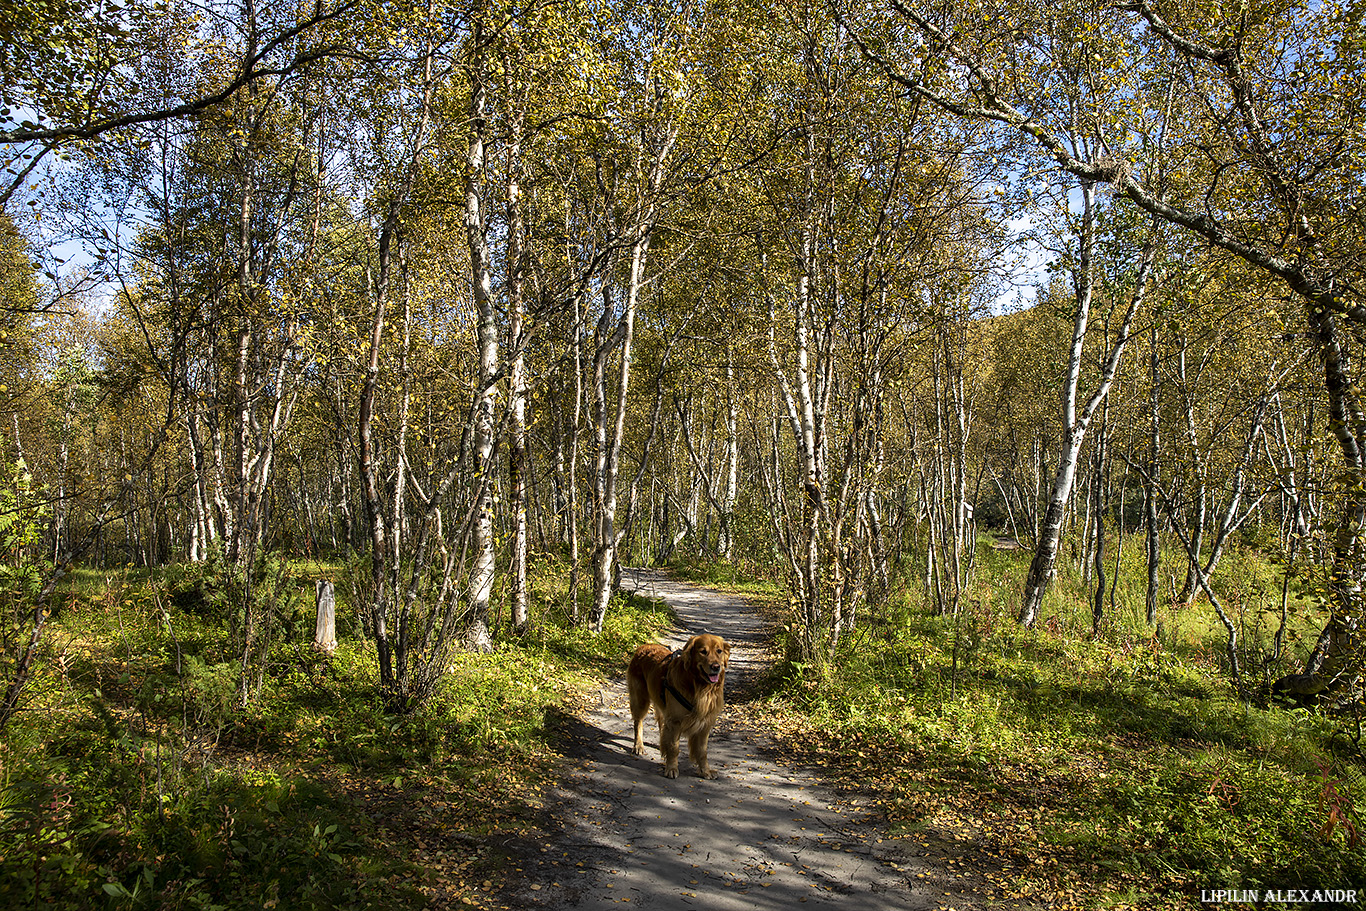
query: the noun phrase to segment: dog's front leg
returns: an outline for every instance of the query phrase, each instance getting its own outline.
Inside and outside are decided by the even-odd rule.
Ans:
[[[679,728],[674,724],[665,722],[661,718],[660,731],[660,749],[664,762],[663,775],[667,778],[674,779],[678,777],[679,748],[680,732]]]
[[[712,725],[708,725],[701,730],[689,736],[688,742],[689,756],[701,776],[706,779],[713,779],[717,777],[716,772],[709,766],[707,753],[709,737],[712,729]]]

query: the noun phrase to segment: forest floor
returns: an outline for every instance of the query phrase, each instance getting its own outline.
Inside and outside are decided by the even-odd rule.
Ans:
[[[212,568],[160,575],[94,573],[62,599],[30,705],[0,746],[0,908],[18,886],[24,907],[87,908],[92,889],[157,907],[417,909],[481,911],[812,907],[853,900],[856,909],[1199,911],[1209,889],[1366,889],[1366,791],[1358,727],[1325,715],[1237,701],[1219,664],[1219,634],[1169,621],[1170,639],[1122,626],[1089,639],[1090,602],[1064,590],[1045,630],[1019,630],[1010,603],[1028,558],[988,549],[979,568],[995,587],[950,621],[900,597],[844,637],[836,666],[813,673],[777,654],[785,608],[771,587],[762,598],[673,580],[660,572],[628,571],[625,597],[597,635],[556,615],[553,594],[534,632],[487,655],[453,655],[440,691],[421,714],[386,716],[376,699],[373,649],[353,626],[333,656],[318,655],[301,638],[282,641],[259,701],[242,709],[219,581]],[[654,720],[646,722],[647,755],[636,758],[623,677],[628,652],[652,637],[676,646],[702,630],[724,635],[733,645],[727,705],[710,745],[718,780],[703,780],[685,757],[677,780],[662,778]],[[542,579],[553,593],[555,566]]]
[[[559,719],[558,728],[569,771],[551,796],[548,841],[525,845],[515,903],[527,908],[584,909],[635,907],[650,909],[782,909],[839,905],[867,910],[977,908],[974,884],[956,870],[954,843],[931,844],[924,838],[892,840],[871,818],[863,795],[829,787],[820,770],[786,761],[748,706],[770,665],[773,624],[761,605],[739,595],[672,581],[660,572],[626,569],[622,586],[670,605],[678,621],[665,643],[676,648],[697,632],[722,635],[733,647],[727,682],[728,705],[710,740],[710,758],[719,778],[705,781],[684,757],[677,780],[663,778],[653,718],[646,721],[646,756],[631,754],[633,734],[624,677],[607,682],[594,700]]]

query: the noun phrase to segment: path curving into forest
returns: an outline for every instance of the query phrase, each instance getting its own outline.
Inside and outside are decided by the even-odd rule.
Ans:
[[[524,880],[515,897],[519,906],[555,911],[636,908],[664,911],[699,908],[715,911],[838,906],[866,911],[947,907],[925,858],[908,856],[864,819],[856,800],[841,801],[813,771],[782,763],[765,732],[745,726],[728,707],[711,738],[710,761],[720,777],[702,780],[683,753],[677,780],[662,777],[654,718],[647,719],[645,757],[631,755],[632,727],[623,676],[605,687],[597,704],[563,723],[571,770],[556,796],[551,840],[521,861]],[[623,587],[669,603],[679,619],[665,643],[676,648],[696,633],[711,632],[725,637],[734,647],[726,683],[729,703],[743,702],[767,663],[772,629],[756,606],[742,597],[672,581],[659,571],[623,569]]]

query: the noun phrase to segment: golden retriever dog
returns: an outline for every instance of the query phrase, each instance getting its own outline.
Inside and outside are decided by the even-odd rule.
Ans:
[[[687,736],[690,759],[703,778],[712,779],[717,775],[708,764],[707,749],[709,736],[724,705],[724,681],[731,647],[722,638],[710,633],[691,637],[682,650],[673,653],[665,646],[653,643],[640,646],[632,656],[627,673],[630,706],[634,722],[635,739],[633,753],[644,756],[643,726],[646,714],[652,707],[659,730],[659,748],[664,760],[663,776],[673,779],[679,775],[679,737]]]

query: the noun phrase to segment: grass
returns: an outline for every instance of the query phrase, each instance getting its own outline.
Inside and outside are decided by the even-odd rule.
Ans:
[[[66,908],[505,908],[499,887],[515,869],[516,845],[544,834],[543,787],[557,767],[556,726],[568,706],[621,668],[629,649],[671,622],[667,611],[644,600],[621,598],[596,637],[572,622],[565,566],[542,558],[533,573],[535,623],[524,638],[503,637],[495,654],[456,656],[432,703],[411,718],[386,717],[376,701],[374,659],[340,590],[338,651],[322,657],[311,646],[311,578],[343,571],[328,564],[298,565],[282,576],[280,637],[266,660],[265,685],[248,707],[237,701],[237,660],[226,636],[224,582],[210,567],[172,567],[163,572],[76,573],[63,597],[26,705],[0,746],[0,906]],[[1110,908],[1198,908],[1201,889],[1366,888],[1366,852],[1359,839],[1366,793],[1361,754],[1340,719],[1233,699],[1218,626],[1207,606],[1164,608],[1161,637],[1143,623],[1137,547],[1126,552],[1116,610],[1093,640],[1088,593],[1067,570],[1046,599],[1039,629],[1021,630],[1013,618],[1029,555],[981,549],[976,582],[958,619],[933,617],[908,584],[843,639],[837,661],[819,670],[788,664],[775,669],[769,695],[745,709],[763,714],[793,756],[823,764],[831,778],[866,796],[894,837],[915,851],[945,858],[975,905]],[[1250,667],[1267,646],[1281,589],[1277,568],[1242,550],[1228,556],[1220,589],[1239,625]],[[680,576],[779,598],[772,580],[746,563],[683,566]],[[1293,633],[1312,636],[1317,615],[1302,605],[1292,615]]]
[[[535,627],[521,640],[506,638],[492,655],[458,654],[432,703],[411,718],[386,717],[376,700],[374,658],[339,590],[339,648],[329,657],[311,649],[311,578],[341,570],[319,563],[290,568],[286,582],[295,593],[266,663],[265,686],[249,706],[237,698],[238,663],[224,632],[225,597],[212,567],[177,567],[158,574],[77,572],[51,625],[26,709],[11,725],[0,748],[0,906],[53,908],[384,909],[504,906],[498,892],[509,857],[502,846],[542,824],[539,790],[559,761],[546,721],[602,675],[623,666],[628,645],[650,637],[671,618],[656,604],[620,597],[601,636],[564,621],[564,568],[548,561],[537,566]]]
[[[1030,555],[983,550],[978,583],[958,621],[937,617],[903,595],[842,641],[837,661],[820,676],[792,666],[765,707],[789,749],[821,764],[849,787],[872,795],[888,828],[921,852],[966,858],[965,874],[976,897],[994,896],[1001,908],[1033,903],[1067,907],[1199,908],[1201,889],[1366,888],[1366,848],[1360,840],[1366,797],[1363,757],[1342,721],[1273,705],[1247,705],[1235,699],[1222,656],[1222,630],[1210,623],[1208,605],[1167,610],[1161,639],[1148,630],[1123,593],[1100,638],[1090,639],[1090,600],[1075,579],[1064,576],[1049,595],[1037,630],[1023,630],[1012,619]],[[1221,587],[1237,613],[1249,656],[1264,648],[1269,634],[1259,593],[1280,592],[1272,568],[1243,552],[1225,564],[1239,581]],[[955,636],[959,647],[956,679],[952,655]],[[1303,610],[1301,632],[1314,619]]]

